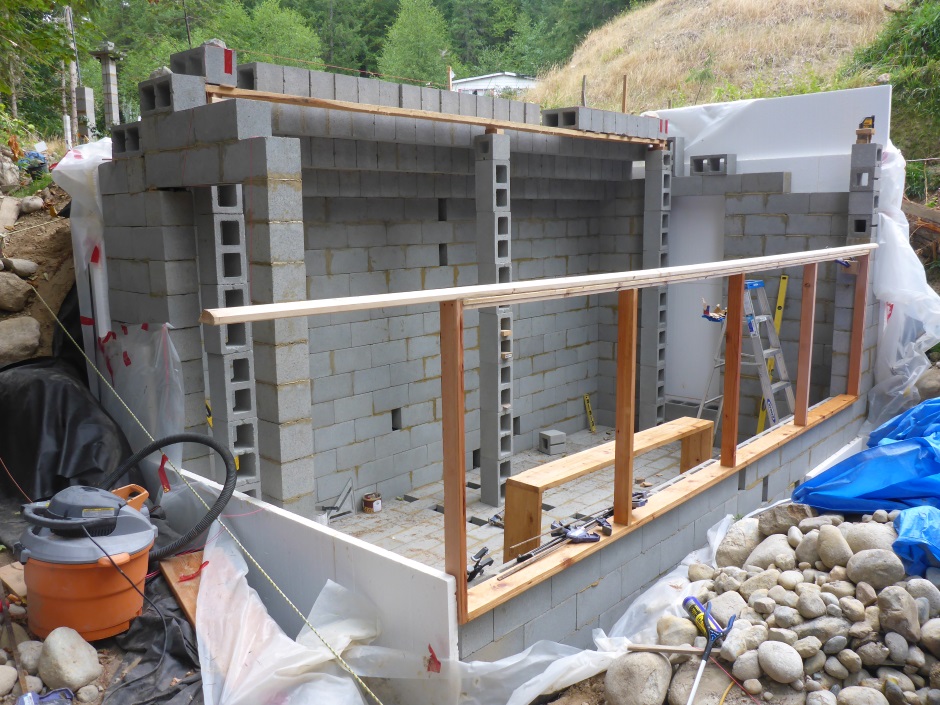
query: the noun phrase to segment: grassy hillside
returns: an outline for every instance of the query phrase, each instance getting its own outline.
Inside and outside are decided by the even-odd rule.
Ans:
[[[883,0],[658,0],[622,15],[587,36],[568,64],[546,74],[540,87],[527,96],[552,107],[579,103],[582,75],[588,75],[588,104],[597,108],[620,109],[623,79],[627,75],[627,108],[630,112],[705,102],[822,90],[833,86],[833,78],[856,49],[871,44],[888,17]]]

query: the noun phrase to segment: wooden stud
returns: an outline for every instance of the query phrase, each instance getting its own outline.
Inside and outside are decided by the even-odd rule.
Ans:
[[[615,425],[614,522],[629,526],[632,516],[632,499],[634,479],[634,436],[636,393],[636,351],[638,296],[636,290],[621,291],[618,296],[618,322]]]
[[[742,339],[742,324],[744,316],[743,304],[745,280],[745,274],[738,274],[728,278],[728,305],[726,315],[724,382],[724,395],[721,440],[721,464],[725,466],[734,466],[736,461],[738,426]]]
[[[710,280],[750,272],[757,272],[861,256],[878,247],[874,244],[859,245],[738,260],[732,260],[645,270],[546,279],[386,294],[380,294],[213,309],[203,311],[199,322],[215,325],[334,313],[339,313],[458,300],[463,302],[464,309],[567,298],[671,284]]]
[[[622,99],[621,112],[626,114],[627,110],[627,75],[623,75]]]
[[[508,478],[506,485],[506,491],[504,511],[504,538],[503,561],[507,562],[519,555],[535,548],[539,545],[538,537],[541,530],[542,502],[543,488],[513,483],[513,478]]]
[[[240,98],[275,103],[414,119],[497,128],[519,132],[524,132],[574,138],[631,144],[664,145],[665,140],[604,133],[597,133],[569,128],[551,127],[490,118],[458,115],[421,110],[300,96],[252,90],[227,86],[213,86],[206,86],[207,101],[211,102],[216,98]]]
[[[443,463],[445,571],[455,578],[458,623],[467,622],[466,523],[466,500],[464,370],[463,339],[463,307],[459,301],[440,302],[442,433],[444,453]]]
[[[798,362],[795,396],[794,425],[799,426],[805,426],[807,422],[812,366],[812,353],[814,333],[817,276],[818,272],[818,263],[804,265],[803,274]]]
[[[858,257],[859,270],[856,279],[852,328],[850,342],[847,393],[852,396],[859,396],[861,384],[861,360],[863,351],[869,271],[869,255],[866,254]]]

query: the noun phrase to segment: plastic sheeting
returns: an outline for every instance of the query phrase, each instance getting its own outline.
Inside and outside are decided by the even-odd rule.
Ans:
[[[70,485],[79,484],[96,484],[132,453],[121,430],[100,406],[69,364],[55,358],[38,358],[5,367],[0,372],[0,455],[16,482],[32,500],[39,501]],[[0,486],[7,486],[6,473],[0,472]],[[136,471],[131,474],[132,481],[140,482]]]
[[[103,230],[102,204],[98,180],[98,166],[111,159],[111,138],[107,138],[70,149],[52,171],[53,180],[71,196],[70,221],[76,282],[82,315],[91,323],[82,327],[85,352],[99,367],[103,367],[97,342],[106,336],[111,327]],[[89,387],[98,396],[98,380],[93,371],[88,369]]]
[[[870,433],[868,444],[869,448],[846,459],[794,489],[792,500],[826,511],[862,513],[883,509],[904,509],[923,505],[940,506],[940,400],[929,400],[892,419]]]
[[[150,443],[152,438],[159,439],[183,432],[185,416],[181,361],[170,338],[168,324],[153,327],[145,325],[125,326],[106,336],[102,346],[105,357],[105,371],[120,399],[105,387],[101,395],[102,404],[121,427],[134,452]],[[171,519],[175,489],[192,496],[173,468],[182,468],[183,445],[174,445],[163,449],[169,461],[163,464],[160,452],[153,454],[141,462],[145,486],[154,502],[163,504]],[[158,473],[162,463],[170,491],[165,495]],[[134,415],[128,413],[125,403]]]
[[[905,162],[899,151],[890,143],[884,148],[880,185],[880,215],[878,231],[879,248],[876,253],[872,285],[875,296],[884,303],[884,326],[879,338],[875,368],[875,387],[869,392],[870,422],[878,426],[921,400],[914,384],[930,365],[925,352],[940,340],[940,298],[927,282],[924,268],[909,244],[909,224],[901,208],[904,188]]]
[[[899,536],[891,547],[903,561],[907,575],[924,575],[928,567],[940,567],[940,514],[940,510],[930,505],[903,510],[893,523]]]
[[[608,634],[597,628],[593,634],[597,650],[586,650],[547,641],[539,642],[522,652],[495,662],[443,661],[439,673],[429,672],[427,656],[368,645],[381,631],[380,619],[372,605],[330,581],[315,602],[309,618],[319,632],[380,697],[385,705],[453,702],[462,705],[526,705],[543,693],[553,693],[606,670],[630,643],[655,639],[656,622],[664,613],[682,615],[681,600],[698,588],[687,580],[687,566],[694,561],[714,564],[714,552],[732,522],[730,515],[709,531],[709,546],[689,554],[682,564],[638,598]],[[319,638],[304,628],[294,641],[277,626],[246,579],[247,565],[231,540],[214,524],[204,557],[208,564],[203,571],[197,606],[197,631],[206,705],[246,705],[264,702],[327,702],[339,705],[359,705],[372,702],[337,664]]]

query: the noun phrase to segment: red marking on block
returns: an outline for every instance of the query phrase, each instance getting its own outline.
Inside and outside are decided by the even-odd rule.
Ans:
[[[233,65],[234,61],[233,50],[229,49],[224,49],[224,73],[230,75],[232,74],[233,70]]]

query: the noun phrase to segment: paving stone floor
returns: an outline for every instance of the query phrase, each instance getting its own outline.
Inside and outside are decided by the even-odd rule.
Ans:
[[[331,521],[333,528],[429,566],[444,569],[443,507],[443,481],[438,481],[415,489],[403,497],[383,497],[383,510],[378,514],[359,514]],[[613,467],[609,467],[545,492],[542,519],[542,530],[548,530],[553,520],[568,520],[577,513],[590,514],[611,506],[613,491]],[[496,563],[486,571],[490,576],[502,562],[503,529],[486,523],[488,519],[501,510],[480,502],[479,468],[467,472],[467,540],[468,556],[487,546]],[[653,488],[679,475],[680,443],[676,442],[635,457],[634,472],[636,489]],[[614,440],[614,429],[598,426],[596,434],[586,430],[568,435],[566,449],[569,454]],[[518,453],[512,459],[513,475],[562,456],[547,456],[534,449]]]

